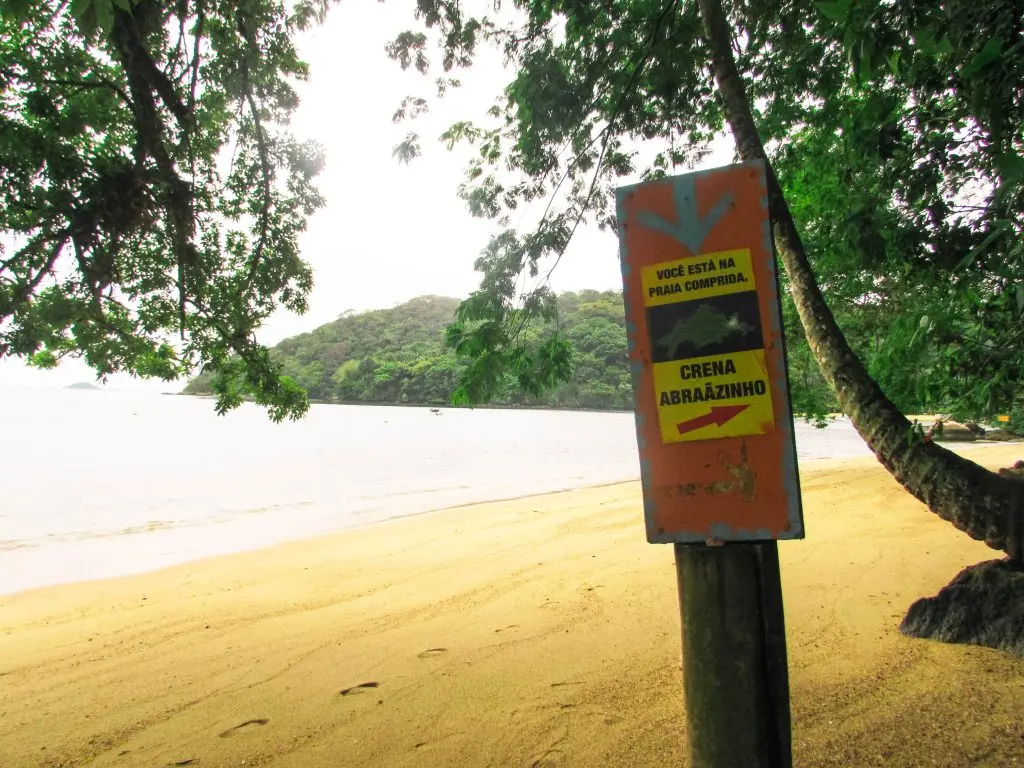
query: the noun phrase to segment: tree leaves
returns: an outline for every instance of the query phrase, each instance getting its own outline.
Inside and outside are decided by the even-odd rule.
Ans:
[[[420,155],[423,151],[420,146],[420,137],[416,134],[411,132],[406,134],[405,138],[395,146],[390,155],[395,158],[398,162],[407,164],[411,162]]]
[[[428,108],[428,104],[426,100],[422,98],[409,96],[404,99],[394,114],[392,120],[395,124],[407,119],[412,119],[426,112]]]
[[[456,355],[454,348],[473,343],[472,321],[450,323],[459,301],[442,297],[422,296],[390,309],[348,314],[309,333],[284,340],[270,351],[272,359],[281,365],[281,371],[316,399],[345,402],[448,404],[469,361]],[[632,400],[626,356],[626,339],[621,299],[618,291],[585,291],[535,299],[547,305],[542,311],[550,319],[543,328],[525,335],[522,348],[509,358],[511,365],[494,369],[488,377],[493,390],[486,397],[492,402],[526,405],[557,405],[594,408],[629,408]],[[189,383],[187,394],[211,392],[212,380],[208,374]],[[479,404],[482,390],[463,390],[454,397],[459,405]],[[570,361],[569,339],[576,349]]]
[[[1024,181],[1024,157],[1016,153],[1009,152],[995,155],[994,161],[997,170],[1002,179],[1004,184],[1013,184],[1019,182]]]
[[[737,61],[788,200],[814,256],[819,282],[855,347],[895,402],[909,409],[959,407],[981,414],[1022,396],[1009,370],[1023,367],[1015,329],[1024,323],[1016,307],[1016,286],[1023,278],[1019,127],[1024,121],[1024,59],[1013,45],[1020,16],[1011,0],[985,4],[956,0],[942,6],[845,0],[807,4],[778,0],[730,7]],[[488,150],[473,164],[459,193],[474,214],[500,221],[538,195],[550,200],[537,231],[557,221],[558,238],[537,237],[532,252],[525,236],[502,241],[517,254],[480,262],[482,295],[469,301],[496,308],[487,320],[504,329],[504,336],[491,329],[463,351],[480,357],[482,376],[500,363],[537,362],[535,357],[510,358],[530,311],[519,314],[525,299],[556,261],[578,222],[613,223],[612,191],[618,174],[654,178],[694,166],[722,125],[696,5],[637,0],[599,4],[566,1],[516,4],[524,22],[493,33],[516,72],[486,121],[461,121],[441,138],[446,143],[487,140]],[[798,328],[791,325],[788,339],[806,396],[800,408],[814,414],[835,403],[811,372],[814,363]],[[448,41],[443,12],[437,4],[442,52]],[[643,140],[647,163],[637,163],[632,142]],[[928,333],[918,333],[922,316],[929,317]]]
[[[1001,57],[1003,50],[1002,41],[996,38],[989,38],[977,55],[961,69],[961,76],[965,78],[970,78],[978,73],[985,67]]]
[[[118,371],[170,380],[202,367],[217,374],[221,413],[249,397],[266,406],[273,419],[300,417],[309,405],[302,390],[279,369],[253,337],[254,329],[280,305],[302,312],[313,280],[308,265],[299,258],[297,238],[310,214],[324,202],[312,183],[324,161],[319,147],[290,137],[286,125],[297,104],[293,83],[307,75],[292,40],[297,26],[323,11],[321,0],[297,6],[293,17],[278,0],[220,3],[159,3],[154,0],[75,0],[70,4],[34,3],[15,14],[6,3],[0,22],[0,128],[0,226],[12,248],[0,262],[0,355],[23,355],[32,365],[49,366],[66,356],[81,356],[101,377]]]
[[[852,4],[852,0],[841,0],[834,2],[819,2],[815,5],[821,13],[827,18],[839,24],[844,24],[847,20]]]
[[[400,67],[405,70],[413,66],[422,74],[426,74],[429,64],[425,51],[427,42],[426,34],[407,31],[400,34],[391,42],[385,48],[387,55],[399,63]]]
[[[954,53],[955,48],[948,35],[943,34],[938,29],[930,27],[926,27],[917,31],[914,36],[914,42],[921,52],[933,56],[944,56]]]
[[[88,37],[92,36],[97,30],[103,35],[109,35],[113,27],[116,7],[126,12],[131,12],[132,6],[141,0],[72,0],[70,10],[72,15],[76,17],[83,32]]]
[[[577,228],[589,220],[604,228],[613,225],[613,187],[617,179],[634,172],[634,153],[623,146],[625,135],[676,135],[662,120],[673,111],[718,114],[718,106],[701,91],[686,94],[687,68],[700,58],[692,49],[698,27],[692,6],[673,0],[649,0],[607,6],[576,2],[530,4],[523,28],[499,28],[487,19],[468,19],[452,14],[448,3],[421,3],[427,28],[437,28],[443,68],[467,66],[480,36],[501,45],[505,54],[516,61],[517,74],[483,121],[458,121],[440,137],[450,148],[460,141],[477,145],[479,156],[471,165],[459,193],[473,215],[504,222],[510,213],[552,195],[535,228],[524,235],[504,229],[495,236],[476,268],[482,273],[481,292],[467,300],[467,309],[487,306],[491,314],[474,317],[480,325],[461,329],[461,354],[480,357],[468,367],[460,397],[480,397],[509,376],[526,388],[565,375],[564,341],[551,337],[546,347],[528,350],[518,341],[543,319],[541,301],[549,272],[558,262]],[[699,156],[714,134],[692,131],[685,149],[668,153],[674,161]],[[422,40],[403,33],[390,51],[403,67],[411,65],[411,52]],[[570,37],[559,43],[552,19],[563,14]],[[400,144],[395,156],[408,161],[416,152]],[[641,86],[659,91],[657,98],[643,97]],[[521,176],[506,184],[507,170]],[[476,388],[469,379],[479,375],[483,383]]]

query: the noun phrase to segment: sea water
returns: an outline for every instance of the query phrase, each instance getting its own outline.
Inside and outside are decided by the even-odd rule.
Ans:
[[[639,471],[632,414],[538,410],[440,409],[413,407],[314,405],[304,420],[274,425],[260,408],[248,404],[225,416],[216,416],[211,399],[124,392],[37,389],[0,391],[0,594],[44,585],[137,572],[213,555],[234,552],[452,506],[636,479]],[[823,430],[798,422],[797,438],[800,461],[870,454],[847,420],[839,420]]]

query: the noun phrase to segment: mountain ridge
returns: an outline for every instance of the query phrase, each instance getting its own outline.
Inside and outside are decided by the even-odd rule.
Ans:
[[[348,311],[311,331],[286,338],[271,348],[271,355],[309,394],[311,399],[322,402],[418,405],[446,405],[466,364],[443,345],[443,330],[452,320],[461,299],[430,294],[416,297],[390,308],[358,312]],[[558,329],[574,346],[574,373],[571,381],[537,398],[518,391],[512,384],[491,404],[500,407],[572,408],[602,410],[631,410],[633,401],[627,362],[627,345],[621,292],[585,290],[558,294]],[[183,394],[200,395],[210,394],[210,376],[201,374],[186,385]],[[525,341],[528,345],[554,326],[526,331]]]

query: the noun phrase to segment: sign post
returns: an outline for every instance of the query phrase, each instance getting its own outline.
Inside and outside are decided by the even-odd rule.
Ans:
[[[776,271],[770,230],[764,165],[752,162],[617,189],[617,215],[637,434],[648,542],[674,544],[682,626],[684,686],[692,761],[695,768],[789,767],[792,761],[787,660],[777,540],[803,538],[804,533]]]

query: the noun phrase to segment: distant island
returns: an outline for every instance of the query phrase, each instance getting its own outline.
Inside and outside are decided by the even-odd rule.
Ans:
[[[444,328],[452,321],[460,299],[426,294],[388,309],[343,313],[335,320],[306,333],[287,338],[269,350],[272,357],[282,364],[283,371],[307,391],[312,401],[325,403],[426,406],[446,406],[467,363],[443,345]],[[631,411],[633,405],[623,301],[620,290],[585,290],[557,294],[558,316],[554,323],[525,331],[527,346],[555,329],[573,345],[573,374],[570,381],[538,396],[521,391],[511,376],[503,394],[490,402],[487,407],[612,411]],[[802,355],[798,336],[790,346],[790,372],[794,408],[799,414],[809,407],[827,412],[838,410],[838,404],[803,342]],[[180,394],[198,396],[212,395],[210,375],[201,374],[190,381]]]
[[[389,309],[344,313],[337,319],[310,332],[287,338],[272,348],[271,355],[283,364],[284,372],[304,387],[313,401],[356,404],[446,405],[466,363],[443,345],[444,327],[451,322],[460,299],[440,296],[421,296]],[[627,343],[621,292],[588,290],[558,294],[558,331],[574,345],[574,374],[572,379],[552,392],[534,396],[521,392],[511,379],[504,395],[492,402],[491,406],[601,410],[630,410],[634,404],[627,360]],[[210,377],[201,375],[189,382],[182,394],[210,395]],[[527,331],[537,339],[543,331]]]
[[[98,391],[102,389],[101,387],[89,382],[78,382],[65,387],[65,389]]]
[[[466,364],[442,343],[445,330],[461,301],[451,297],[424,295],[387,309],[343,313],[335,320],[306,333],[287,338],[269,350],[272,357],[281,363],[284,372],[304,388],[313,402],[345,404],[429,406],[446,406]],[[573,379],[536,397],[521,391],[511,377],[504,393],[486,407],[614,411],[630,411],[633,407],[622,296],[619,291],[585,290],[558,294],[557,331],[573,345]],[[791,330],[787,334],[791,398],[795,414],[839,412],[834,392],[824,381],[804,338]],[[982,437],[949,421],[937,440],[1014,438],[1020,430],[991,429]],[[211,396],[210,375],[201,374],[189,382],[180,395]],[[546,335],[554,326],[527,330],[527,344]],[[85,383],[70,388],[97,389],[94,385]],[[937,418],[933,416],[922,421],[925,428]],[[745,324],[736,324],[735,331],[746,332]],[[941,406],[928,413],[943,412]]]

